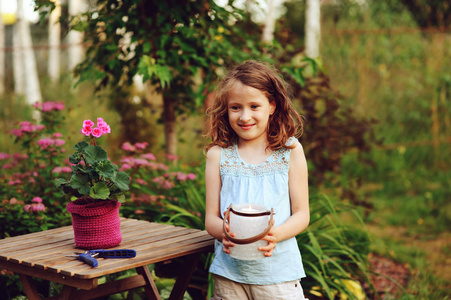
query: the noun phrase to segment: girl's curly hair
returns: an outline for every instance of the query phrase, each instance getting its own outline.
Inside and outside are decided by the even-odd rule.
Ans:
[[[291,100],[288,94],[288,87],[279,72],[270,66],[261,62],[251,60],[241,63],[230,70],[219,84],[216,89],[212,106],[207,109],[207,116],[209,117],[210,125],[207,135],[212,141],[204,147],[206,152],[215,145],[225,148],[230,146],[237,142],[238,137],[229,123],[228,116],[228,98],[230,92],[238,81],[245,85],[252,87],[259,90],[268,98],[269,102],[276,104],[276,109],[269,119],[267,132],[268,148],[272,150],[276,150],[286,146],[287,139],[292,136],[299,137],[303,131],[303,119],[294,108]]]

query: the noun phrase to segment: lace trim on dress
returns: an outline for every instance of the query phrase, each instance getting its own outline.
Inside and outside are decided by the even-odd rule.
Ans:
[[[220,170],[221,175],[243,176],[254,177],[280,173],[286,173],[289,169],[289,160],[291,149],[283,148],[275,151],[262,163],[258,165],[248,164],[246,163],[239,157],[237,145],[236,144],[230,147],[221,149]],[[289,145],[294,141],[294,136],[288,140],[286,144]]]

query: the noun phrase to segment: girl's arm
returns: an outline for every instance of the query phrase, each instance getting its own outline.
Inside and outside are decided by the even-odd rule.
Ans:
[[[207,232],[212,236],[218,240],[222,240],[222,235],[223,231],[222,229],[223,221],[220,215],[220,195],[221,183],[219,166],[220,158],[220,147],[215,146],[207,152],[206,168],[205,172],[206,190],[206,209],[205,224]]]
[[[271,256],[276,243],[290,238],[295,236],[307,228],[310,220],[308,182],[308,177],[307,164],[302,145],[296,140],[296,146],[291,151],[289,166],[289,176],[288,180],[291,203],[291,211],[292,215],[282,224],[273,228],[270,233],[263,239],[269,241],[268,246],[262,247],[260,249],[261,251],[265,251],[264,256]]]

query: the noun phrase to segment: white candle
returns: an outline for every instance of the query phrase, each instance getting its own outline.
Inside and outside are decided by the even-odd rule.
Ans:
[[[262,233],[267,228],[269,219],[269,215],[257,216],[241,216],[231,212],[230,215],[230,232],[235,233],[235,237],[239,239],[243,239],[252,237]],[[235,244],[235,246],[230,248],[231,252],[230,256],[238,259],[247,260],[256,260],[264,257],[263,252],[258,250],[258,247],[266,246],[268,242],[261,240],[253,243],[243,245]],[[254,214],[268,211],[264,205],[252,204],[239,204],[231,207],[237,212]]]

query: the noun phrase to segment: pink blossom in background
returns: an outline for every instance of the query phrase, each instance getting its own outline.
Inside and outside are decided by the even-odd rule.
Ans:
[[[38,203],[34,205],[32,205],[31,209],[32,207],[32,211],[36,212],[37,211],[45,211],[45,207],[42,203]]]
[[[29,204],[26,205],[22,208],[27,212],[29,212],[31,209],[31,205]]]
[[[54,144],[54,141],[52,139],[48,138],[45,138],[43,139],[38,140],[38,143],[37,141],[38,147],[39,145],[41,149],[46,149],[50,146]]]
[[[65,166],[67,167],[63,167],[61,171],[63,173],[68,173],[72,172],[72,168],[70,167]]]
[[[156,157],[151,153],[148,153],[140,155],[140,157],[145,159],[152,160],[154,160],[152,161],[156,160]]]
[[[198,177],[194,174],[192,173],[188,173],[190,174],[187,174],[187,179],[190,180],[194,180]]]
[[[18,203],[18,200],[17,199],[13,197],[13,199],[12,197],[9,201],[10,204],[14,205]]]
[[[54,173],[61,173],[62,171],[62,167],[56,166],[58,167],[53,168],[51,172]]]
[[[140,184],[141,185],[147,185],[147,182],[144,180],[140,178],[138,178],[137,180],[136,178],[136,183]]]
[[[169,160],[170,160],[174,161],[178,159],[177,155],[167,154],[165,154],[166,158]]]
[[[59,147],[65,144],[65,141],[61,139],[55,139],[54,142],[55,142],[55,146]]]
[[[125,163],[126,164],[123,164],[119,170],[121,171],[125,171],[130,169],[133,167],[131,166],[130,165]]]
[[[145,149],[147,147],[148,143],[146,142],[138,142],[137,144],[136,142],[134,146],[138,149]]]
[[[22,135],[23,133],[21,129],[18,129],[16,128],[11,130],[11,134],[17,137],[23,136]]]
[[[62,136],[62,134],[58,132],[55,133],[51,136],[54,138],[61,138]]]
[[[15,183],[15,181],[13,180],[9,180],[8,183],[10,185],[14,185]]]
[[[174,175],[176,175],[177,180],[181,181],[185,181],[187,178],[186,174],[185,174],[182,172],[178,172]]]
[[[158,165],[158,169],[167,171],[169,168],[169,167],[162,163],[159,163]]]
[[[25,160],[29,158],[30,157],[26,154],[17,153],[13,154],[13,158],[18,161]]]
[[[9,159],[10,157],[10,155],[6,153],[0,153],[0,160]]]
[[[132,152],[135,151],[135,147],[129,142],[124,142],[121,147],[124,151],[128,151]]]
[[[42,201],[43,201],[41,197],[34,197],[32,200],[32,202],[38,203],[42,203]]]
[[[32,177],[30,177],[28,181],[30,183],[35,183],[36,182],[34,178]]]

